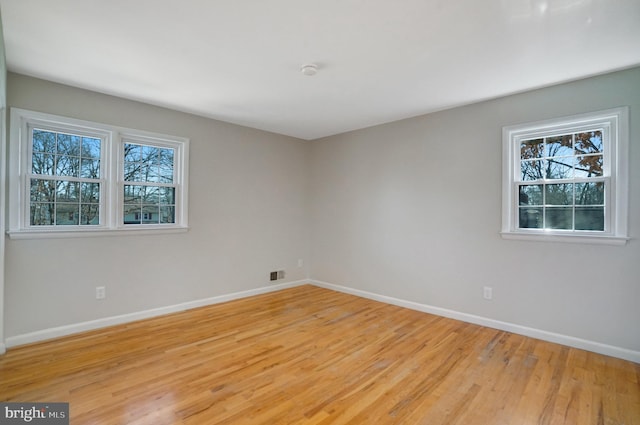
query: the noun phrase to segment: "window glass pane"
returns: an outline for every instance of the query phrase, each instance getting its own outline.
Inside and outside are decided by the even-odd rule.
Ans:
[[[80,165],[80,157],[64,156],[56,156],[56,174],[60,176],[79,177]]]
[[[576,157],[576,163],[575,176],[579,178],[597,177],[603,175],[603,155],[591,155],[589,156],[580,156]]]
[[[81,204],[81,210],[80,225],[99,225],[99,204]]]
[[[591,206],[589,207],[577,206],[575,210],[575,229],[578,230],[604,231],[604,207],[597,207]]]
[[[543,228],[543,208],[541,207],[536,208],[526,207],[519,207],[519,228]]]
[[[141,224],[159,224],[159,207],[153,206],[144,205],[142,208],[142,215]]]
[[[128,205],[124,204],[123,213],[124,224],[140,224],[141,220],[141,209],[140,205]]]
[[[30,225],[34,226],[45,225],[53,225],[54,223],[55,203],[32,203],[30,206]]]
[[[543,205],[543,185],[521,185],[519,192],[519,205]]]
[[[545,185],[545,205],[573,205],[573,183],[567,184],[551,184]]]
[[[576,205],[604,205],[604,182],[595,182],[593,183],[575,183],[575,201]]]
[[[151,186],[146,186],[148,187],[144,187],[142,201],[143,204],[150,204],[157,205],[159,201],[159,187]]]
[[[52,180],[31,179],[30,190],[30,202],[51,202],[55,201],[56,186],[56,182]]]
[[[141,146],[142,152],[142,157],[141,161],[144,162],[151,164],[158,164],[158,153],[159,149],[155,147],[149,146]]]
[[[154,177],[158,174],[154,172],[153,167],[148,163],[139,163],[139,170],[138,181],[147,182],[154,182],[158,180]]]
[[[576,155],[586,154],[593,153],[603,153],[603,146],[602,133],[601,129],[596,131],[586,132],[579,133],[575,135],[575,151]]]
[[[520,157],[522,160],[529,159],[542,158],[544,151],[544,139],[535,139],[531,140],[522,141],[520,147]]]
[[[573,230],[573,207],[546,207],[545,210],[545,228],[554,229]]]
[[[128,162],[140,162],[142,159],[142,148],[140,145],[125,143],[124,146],[124,160]]]
[[[101,140],[99,139],[87,137],[83,137],[82,142],[81,157],[89,159],[100,159],[101,155]]]
[[[160,181],[159,176],[159,172],[158,167],[159,166],[148,163],[144,165],[142,169],[144,174],[142,176],[142,181],[149,182],[158,182]]]
[[[164,149],[159,149],[159,164],[161,167],[173,169],[174,163],[174,151],[173,149],[169,149],[163,148]]]
[[[124,185],[124,202],[128,204],[141,204],[144,193],[144,186],[128,185]]]
[[[140,163],[124,162],[124,181],[141,181],[140,170]]]
[[[171,187],[160,187],[159,190],[159,200],[160,204],[174,204],[175,202],[175,188]]]
[[[543,171],[543,160],[531,160],[527,161],[521,161],[521,181],[533,181],[542,180],[544,176]]]
[[[160,223],[164,224],[171,223],[175,223],[175,207],[171,206],[161,206],[160,209]]]
[[[85,178],[98,179],[100,176],[100,160],[86,159],[83,158],[81,161],[81,170],[80,177]]]
[[[96,204],[100,202],[100,183],[81,183],[81,203]]]
[[[57,154],[61,155],[74,156],[80,156],[80,137],[67,134],[57,133],[57,141],[56,150]]]
[[[32,174],[50,175],[54,175],[54,167],[55,159],[54,155],[50,154],[42,153],[34,153],[32,156]]]
[[[173,183],[173,168],[168,168],[163,167],[159,168],[159,180],[157,181],[164,183]]]
[[[544,165],[545,167],[545,177],[548,179],[566,179],[573,178],[573,169],[574,157],[558,157],[556,158],[551,158],[545,161]]]
[[[568,156],[573,156],[573,144],[572,135],[560,135],[562,136],[549,137],[546,139],[545,150],[545,156],[549,157]]]
[[[56,202],[79,202],[79,182],[61,181],[57,181]]]
[[[56,225],[79,225],[79,204],[60,203],[56,203]]]
[[[33,130],[32,144],[33,152],[55,153],[55,148],[56,142],[55,133],[47,131],[39,130]]]

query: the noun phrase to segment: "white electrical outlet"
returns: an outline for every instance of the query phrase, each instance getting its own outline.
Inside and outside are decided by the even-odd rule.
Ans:
[[[492,298],[492,287],[488,287],[486,285],[483,289],[483,295],[484,299],[489,300],[493,299]]]
[[[303,267],[304,264],[303,259],[298,259],[297,265],[299,268]]]
[[[96,299],[105,299],[106,297],[106,288],[103,286],[99,286],[95,288],[96,294]]]

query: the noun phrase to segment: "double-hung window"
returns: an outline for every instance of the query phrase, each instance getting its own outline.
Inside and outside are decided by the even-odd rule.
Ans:
[[[149,144],[133,139],[125,138],[123,142],[123,181],[122,185],[123,201],[123,221],[124,225],[133,224],[168,224],[175,223],[176,213],[176,193],[179,189],[175,175],[176,169],[175,165],[176,149],[170,145]]]
[[[29,227],[50,226],[98,226],[102,215],[101,204],[103,183],[101,165],[102,150],[105,145],[105,135],[76,128],[59,129],[49,125],[34,125],[29,127],[27,151],[31,159],[27,164],[25,184],[28,188],[29,208],[25,212]]]
[[[66,237],[136,231],[165,232],[184,231],[187,227],[188,139],[156,134],[28,111],[14,108],[11,112],[11,133],[9,182],[10,196],[10,220],[9,233],[12,238],[41,237]]]
[[[627,107],[528,124],[505,127],[503,131],[503,237],[520,239],[599,242],[617,244],[625,243],[627,236],[627,186],[628,112]]]

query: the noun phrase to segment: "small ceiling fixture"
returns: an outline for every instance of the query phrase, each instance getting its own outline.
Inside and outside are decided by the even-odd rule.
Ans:
[[[303,64],[300,69],[301,73],[306,76],[312,76],[316,74],[318,70],[318,66],[316,64],[312,63],[307,63],[309,64]]]

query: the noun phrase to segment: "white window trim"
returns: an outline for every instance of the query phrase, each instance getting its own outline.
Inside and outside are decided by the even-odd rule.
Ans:
[[[501,235],[504,239],[620,245],[625,245],[628,239],[627,229],[628,217],[628,179],[629,107],[620,107],[607,110],[517,125],[503,127],[503,145],[502,162],[503,166],[502,183],[502,226]],[[575,127],[592,126],[596,125],[607,128],[611,137],[605,148],[605,179],[608,179],[608,191],[606,201],[606,232],[583,232],[541,229],[518,229],[518,201],[517,187],[520,155],[519,150],[520,144],[515,142],[520,138],[546,134],[551,131],[572,131]]]
[[[9,228],[7,232],[11,239],[70,238],[81,237],[181,233],[188,231],[188,183],[189,139],[108,125],[16,108],[11,108],[11,118],[8,180],[9,198]],[[61,226],[31,227],[27,225],[29,221],[29,193],[26,175],[30,158],[29,125],[40,124],[49,128],[70,129],[77,128],[80,132],[99,135],[105,142],[104,148],[106,164],[101,164],[102,180],[101,224],[94,226]],[[176,183],[180,188],[176,195],[176,222],[169,224],[126,225],[122,223],[123,196],[120,192],[123,186],[121,157],[123,147],[122,138],[145,143],[175,148],[174,162]]]

